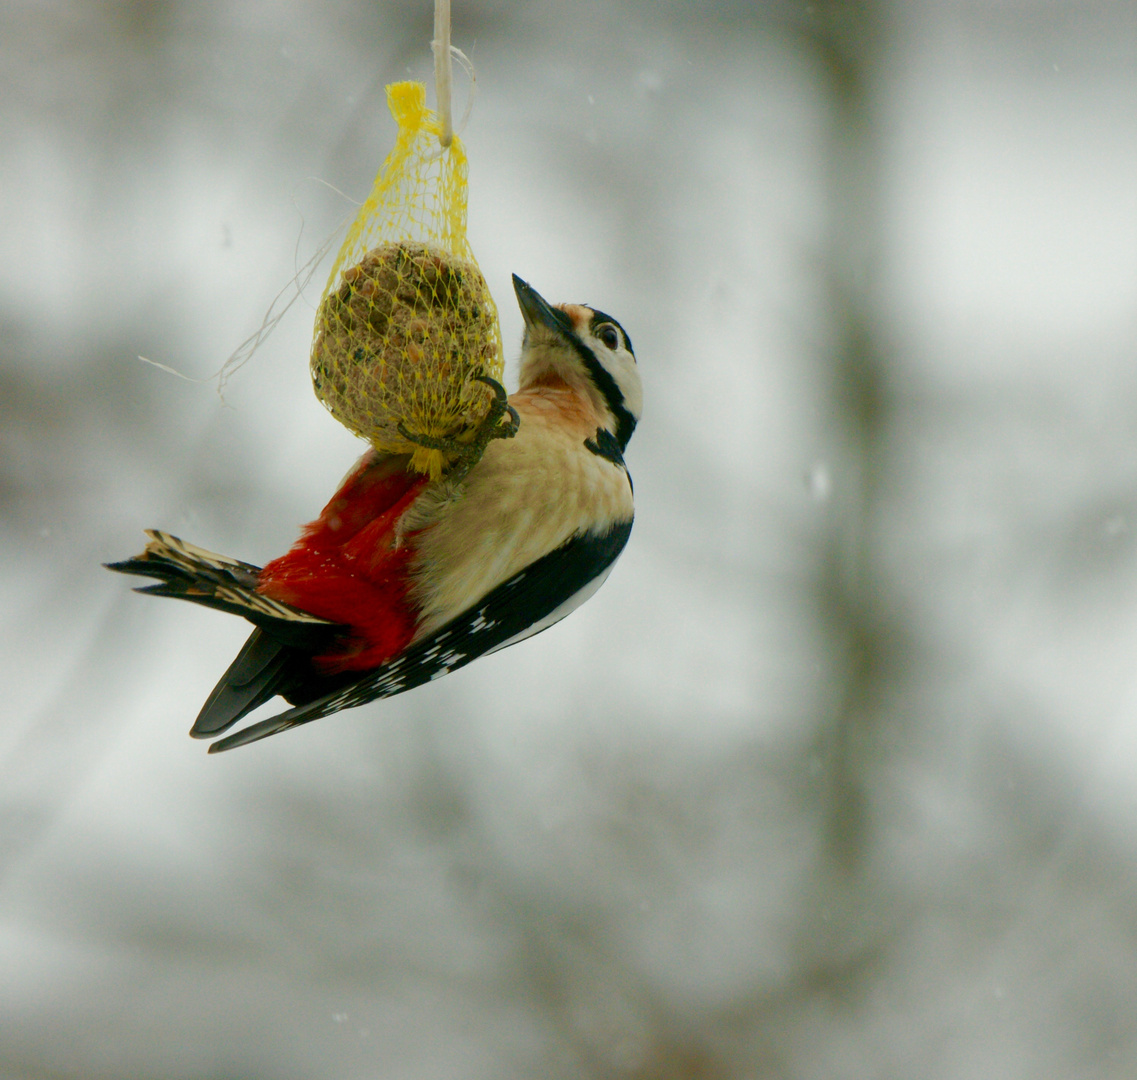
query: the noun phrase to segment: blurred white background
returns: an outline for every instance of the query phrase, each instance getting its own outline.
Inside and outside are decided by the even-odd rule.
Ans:
[[[515,270],[548,297],[602,306],[632,334],[646,385],[646,414],[628,452],[639,512],[630,546],[599,596],[551,632],[421,689],[213,759],[184,733],[248,629],[225,615],[137,596],[98,564],[137,552],[149,526],[256,563],[282,552],[363,448],[311,396],[305,360],[323,273],[220,400],[209,378],[368,187],[393,137],[383,84],[430,74],[431,3],[11,0],[0,14],[0,683],[0,1075],[6,1078],[819,1078],[1132,1078],[1137,1059],[1137,9],[1129,0],[857,2],[454,0],[454,40],[478,66],[478,91],[469,127],[471,240],[499,302],[511,360],[521,333],[508,282]]]

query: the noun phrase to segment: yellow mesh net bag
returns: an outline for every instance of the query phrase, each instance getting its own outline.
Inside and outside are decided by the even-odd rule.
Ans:
[[[441,144],[442,122],[425,104],[425,86],[407,81],[387,87],[388,104],[399,128],[396,141],[341,247],[317,311],[310,366],[316,396],[339,421],[383,452],[411,453],[411,468],[439,479],[451,458],[447,450],[421,445],[439,440],[468,441],[489,411],[494,392],[476,376],[502,380],[503,356],[497,309],[466,238],[468,159],[457,135],[445,149]]]

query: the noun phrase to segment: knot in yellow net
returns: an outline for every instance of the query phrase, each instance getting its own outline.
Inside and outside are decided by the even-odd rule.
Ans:
[[[449,453],[414,441],[465,440],[488,413],[494,392],[475,376],[502,380],[503,356],[497,310],[466,238],[468,159],[456,134],[447,148],[441,145],[442,121],[425,103],[425,86],[407,81],[387,87],[388,104],[398,125],[397,138],[339,251],[317,312],[310,365],[316,395],[339,421],[383,452],[411,453],[411,467],[438,479],[448,464]]]

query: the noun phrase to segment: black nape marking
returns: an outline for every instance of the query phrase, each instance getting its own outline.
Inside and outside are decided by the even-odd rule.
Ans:
[[[585,447],[593,453],[621,467],[626,468],[622,455],[620,446],[613,434],[606,429],[598,428],[594,438],[585,438],[584,443]]]
[[[625,407],[623,394],[611,373],[601,364],[592,351],[579,337],[573,334],[566,339],[577,353],[593,383],[604,399],[616,422],[615,440],[621,451],[626,447],[636,426],[636,417]]]

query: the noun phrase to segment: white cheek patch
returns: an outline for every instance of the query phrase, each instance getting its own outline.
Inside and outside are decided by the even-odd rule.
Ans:
[[[625,356],[617,356],[616,361],[612,366],[611,373],[624,399],[624,406],[637,421],[642,414],[642,383],[634,360],[629,354]]]

